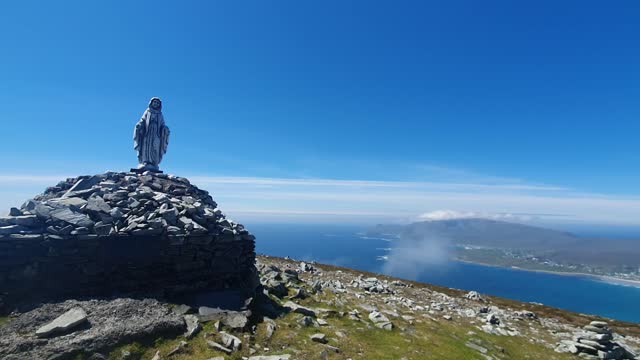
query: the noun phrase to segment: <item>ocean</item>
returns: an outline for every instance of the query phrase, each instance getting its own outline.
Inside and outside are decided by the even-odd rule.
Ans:
[[[256,247],[259,254],[283,257],[288,256],[297,260],[314,261],[399,277],[442,286],[466,290],[527,302],[535,302],[580,313],[593,314],[615,319],[640,323],[640,288],[613,284],[582,276],[569,276],[479,265],[448,260],[445,254],[441,254],[439,248],[393,249],[394,242],[381,238],[370,238],[360,235],[367,227],[332,225],[307,225],[245,224],[256,237]]]

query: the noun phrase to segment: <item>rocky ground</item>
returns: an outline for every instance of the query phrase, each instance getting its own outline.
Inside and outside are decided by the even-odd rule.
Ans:
[[[201,306],[197,307],[148,299],[124,299],[73,301],[45,305],[31,311],[10,316],[0,328],[0,358],[5,359],[173,359],[239,359],[262,360],[299,359],[634,359],[640,348],[640,325],[600,319],[546,307],[431,286],[324,265],[303,263],[291,260],[261,256],[257,261],[264,292],[253,300],[247,311],[233,312]]]

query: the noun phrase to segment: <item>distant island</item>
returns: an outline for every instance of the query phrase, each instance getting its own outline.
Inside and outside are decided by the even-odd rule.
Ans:
[[[418,222],[406,225],[377,225],[366,232],[367,236],[392,238],[405,242],[437,241],[444,242],[450,247],[453,259],[460,261],[495,266],[569,274],[595,276],[607,281],[640,286],[640,241],[636,240],[581,237],[570,233],[538,227],[501,221],[477,218],[441,220]]]

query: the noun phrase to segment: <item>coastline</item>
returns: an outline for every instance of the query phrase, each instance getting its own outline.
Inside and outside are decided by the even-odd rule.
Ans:
[[[491,267],[523,271],[545,273],[563,276],[570,276],[585,277],[597,281],[605,282],[613,285],[626,286],[640,288],[640,280],[632,280],[619,278],[611,276],[574,272],[567,272],[547,270],[537,269],[530,269],[522,267],[512,266],[504,266],[493,264],[479,262],[459,259],[457,258],[453,258],[454,261],[471,264]]]

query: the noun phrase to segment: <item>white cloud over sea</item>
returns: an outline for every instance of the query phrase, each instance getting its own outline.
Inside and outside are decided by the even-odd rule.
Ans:
[[[477,218],[497,220],[522,222],[530,221],[537,218],[544,217],[546,218],[551,217],[563,217],[562,215],[554,214],[527,214],[499,213],[474,212],[466,211],[444,210],[436,210],[422,214],[417,217],[418,220],[429,221],[454,220],[455,219],[468,219]]]
[[[431,182],[407,181],[342,180],[315,178],[287,178],[208,176],[186,176],[195,184],[209,191],[225,212],[233,218],[247,222],[265,221],[296,222],[354,222],[363,223],[386,222],[400,222],[469,217],[475,217],[519,221],[555,220],[609,224],[640,225],[640,201],[639,197],[578,192],[559,186],[494,181],[490,183],[450,181],[435,181]],[[66,177],[62,175],[38,175],[2,174],[0,178],[0,210],[16,206]]]

